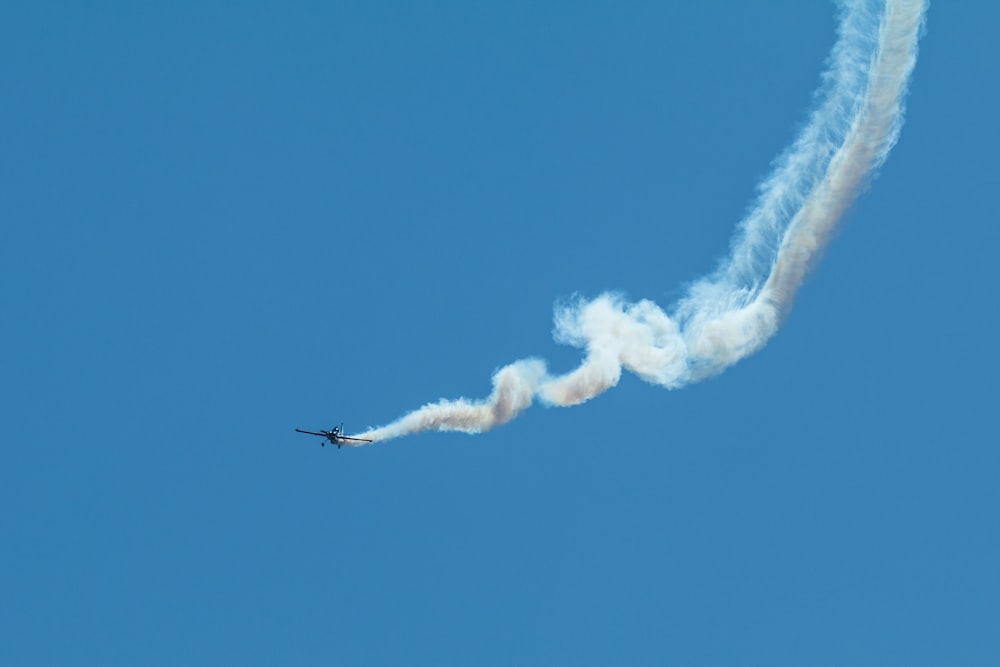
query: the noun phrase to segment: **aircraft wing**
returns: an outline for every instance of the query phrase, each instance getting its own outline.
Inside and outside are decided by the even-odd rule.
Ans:
[[[353,437],[343,436],[339,436],[338,439],[348,441],[365,442],[370,443],[374,441],[370,439],[365,439]]]
[[[326,437],[326,434],[308,431],[303,430],[299,429],[296,428],[295,431],[301,433],[309,434],[324,437]]]

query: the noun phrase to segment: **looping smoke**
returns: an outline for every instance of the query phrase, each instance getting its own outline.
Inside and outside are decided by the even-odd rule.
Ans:
[[[590,301],[580,299],[555,311],[555,340],[586,351],[581,366],[562,376],[550,377],[542,360],[519,360],[494,373],[492,394],[482,401],[454,400],[428,404],[388,425],[358,435],[378,441],[432,429],[478,433],[509,421],[530,406],[535,396],[553,406],[570,406],[585,402],[619,383],[623,367],[648,382],[673,389],[711,377],[763,347],[778,329],[804,277],[825,246],[837,222],[884,160],[898,139],[909,78],[914,67],[927,4],[926,0],[846,0],[842,5],[838,34],[810,120],[792,145],[776,161],[772,172],[760,186],[756,202],[738,228],[730,253],[715,272],[691,285],[687,294],[668,314],[648,299],[630,305],[614,294],[604,294]]]

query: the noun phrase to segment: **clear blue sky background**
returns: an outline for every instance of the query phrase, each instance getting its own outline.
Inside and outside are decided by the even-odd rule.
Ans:
[[[998,64],[995,30],[1000,11],[993,0],[934,2],[901,142],[806,284],[784,329],[765,350],[712,381],[671,393],[626,376],[618,388],[581,408],[534,409],[504,428],[479,436],[431,433],[357,450],[324,448],[292,430],[346,422],[349,432],[387,422],[431,399],[488,394],[491,371],[516,358],[540,354],[557,372],[573,368],[580,356],[550,339],[553,302],[612,288],[669,305],[688,282],[714,267],[762,176],[804,119],[834,36],[835,10],[829,2],[220,2],[49,3],[10,0],[0,7],[0,287],[3,462],[0,469],[0,663],[11,664],[927,665],[994,665],[1000,652],[1000,578],[997,309]]]

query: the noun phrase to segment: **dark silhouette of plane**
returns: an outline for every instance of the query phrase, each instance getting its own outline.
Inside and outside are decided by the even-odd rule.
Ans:
[[[339,427],[335,426],[330,430],[321,430],[318,432],[307,431],[296,428],[296,432],[323,437],[332,444],[336,444],[339,449],[344,444],[350,445],[355,442],[361,442],[370,443],[374,440],[352,437],[343,435],[343,423]],[[320,446],[325,446],[326,442],[322,442]]]

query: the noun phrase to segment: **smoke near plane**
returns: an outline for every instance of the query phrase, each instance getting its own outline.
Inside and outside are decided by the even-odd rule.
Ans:
[[[561,306],[555,314],[555,340],[580,348],[585,354],[579,367],[563,375],[551,376],[541,359],[518,360],[494,372],[492,394],[483,400],[444,400],[424,406],[387,425],[357,435],[376,442],[428,430],[481,432],[510,421],[537,400],[557,407],[581,404],[617,385],[624,368],[651,383],[674,389],[717,375],[736,362],[761,349],[778,330],[805,275],[827,243],[839,219],[887,157],[899,136],[908,84],[914,66],[927,6],[927,0],[844,0],[836,39],[815,107],[799,136],[775,163],[774,169],[762,183],[754,206],[739,225],[729,255],[716,271],[691,285],[685,297],[666,311],[647,299],[632,304],[611,293]]]

